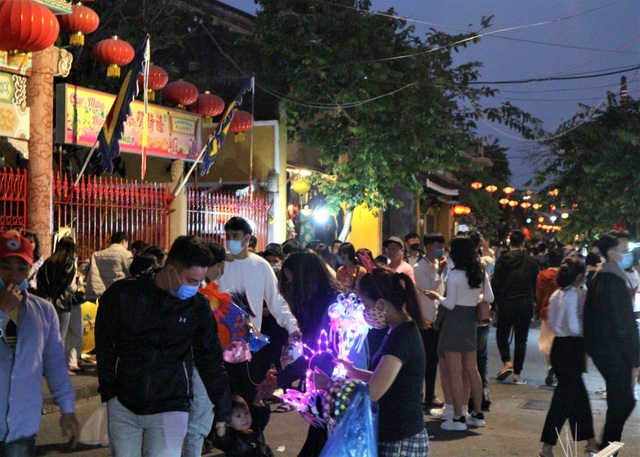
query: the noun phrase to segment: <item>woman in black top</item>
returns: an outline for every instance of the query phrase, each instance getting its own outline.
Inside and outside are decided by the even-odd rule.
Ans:
[[[350,376],[368,383],[371,400],[379,402],[379,457],[389,457],[400,455],[400,448],[404,457],[424,457],[429,453],[428,437],[425,429],[422,408],[422,389],[425,367],[425,354],[419,329],[425,325],[419,306],[413,281],[405,273],[393,273],[383,269],[376,269],[371,273],[364,275],[359,284],[360,296],[367,311],[376,308],[384,314],[389,325],[389,331],[379,350],[373,357],[370,364],[374,371],[360,370],[348,364],[345,364]]]

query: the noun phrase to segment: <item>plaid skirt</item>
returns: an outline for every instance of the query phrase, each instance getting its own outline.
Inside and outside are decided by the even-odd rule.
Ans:
[[[379,442],[378,447],[378,457],[426,457],[429,452],[429,448],[428,435],[425,428],[422,431],[411,437],[402,440],[390,442]]]

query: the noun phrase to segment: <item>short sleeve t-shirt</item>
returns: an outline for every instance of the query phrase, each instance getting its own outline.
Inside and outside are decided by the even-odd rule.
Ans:
[[[411,437],[424,429],[424,422],[422,408],[422,390],[426,362],[424,349],[419,331],[415,323],[411,321],[402,324],[392,330],[385,338],[380,349],[373,357],[371,363],[371,368],[374,369],[384,355],[392,355],[404,362],[395,380],[388,390],[379,400],[379,440],[383,442],[392,442]]]

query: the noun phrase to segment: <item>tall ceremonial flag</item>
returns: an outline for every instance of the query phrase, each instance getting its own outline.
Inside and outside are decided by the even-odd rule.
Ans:
[[[101,155],[104,168],[109,174],[113,173],[113,159],[119,155],[120,151],[119,141],[123,134],[125,121],[131,114],[131,104],[138,94],[140,89],[138,85],[137,76],[141,73],[145,74],[145,88],[147,84],[148,70],[150,58],[150,40],[148,34],[143,43],[136,53],[131,68],[127,73],[119,92],[109,112],[98,137],[99,144],[96,151]],[[146,140],[143,133],[142,143],[143,153],[143,176],[146,166],[146,155],[145,144]],[[145,113],[147,108],[147,104],[145,100]],[[148,117],[144,116],[145,122]],[[145,96],[148,92],[144,90]]]
[[[211,134],[205,147],[204,155],[202,161],[203,167],[201,175],[206,175],[215,160],[215,156],[218,152],[224,141],[235,112],[242,103],[244,93],[254,91],[254,77],[250,77],[242,87],[236,97],[228,106],[222,118],[217,125],[215,131]]]

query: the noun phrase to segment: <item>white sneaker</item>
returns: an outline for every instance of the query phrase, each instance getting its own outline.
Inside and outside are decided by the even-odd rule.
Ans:
[[[484,427],[486,424],[483,413],[479,412],[475,417],[473,413],[466,419],[466,423],[471,426],[478,427]]]
[[[452,431],[467,431],[467,425],[465,422],[464,415],[459,418],[452,418],[448,419],[441,424],[441,429]]]
[[[446,405],[442,408],[435,408],[430,410],[429,413],[433,418],[444,421],[448,420],[453,419],[453,405]]]
[[[637,388],[634,388],[634,398],[637,402],[638,401],[640,400],[640,395]]]

